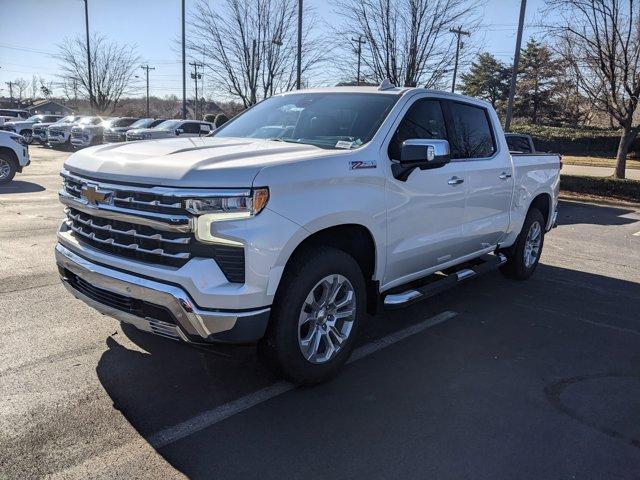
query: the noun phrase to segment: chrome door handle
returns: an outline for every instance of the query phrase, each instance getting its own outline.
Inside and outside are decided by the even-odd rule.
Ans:
[[[449,185],[455,185],[462,184],[464,181],[464,179],[454,176],[449,179],[448,182]]]
[[[505,179],[511,178],[512,175],[511,174],[506,172],[503,172],[497,177],[502,180],[507,180]]]

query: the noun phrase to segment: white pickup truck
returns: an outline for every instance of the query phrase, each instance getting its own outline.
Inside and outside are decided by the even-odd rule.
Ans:
[[[541,254],[545,233],[555,225],[560,163],[558,155],[510,155],[498,118],[489,103],[445,92],[387,86],[376,87],[347,87],[291,92],[266,99],[204,138],[177,138],[92,147],[71,155],[64,165],[60,200],[66,207],[66,219],[59,230],[56,258],[63,283],[75,296],[104,313],[146,331],[189,342],[259,343],[259,349],[289,380],[307,385],[329,379],[349,356],[367,312],[409,304],[497,266],[509,277],[523,280],[533,274]]]

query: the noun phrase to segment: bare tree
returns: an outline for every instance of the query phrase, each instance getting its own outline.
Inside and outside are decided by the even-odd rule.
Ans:
[[[125,45],[120,45],[102,35],[94,34],[91,40],[91,60],[93,100],[91,107],[99,112],[111,112],[116,108],[121,97],[128,92],[134,79],[140,60],[133,46]],[[76,37],[72,39],[66,39],[64,43],[59,45],[56,56],[61,63],[61,69],[63,73],[60,77],[65,92],[73,91],[76,87],[88,96],[89,91],[86,44],[82,37]]]
[[[198,61],[202,58],[209,71],[213,89],[220,91],[238,99],[247,107],[275,93],[292,89],[295,84],[296,52],[297,0],[226,0],[216,3],[215,9],[208,0],[198,0],[190,17],[191,38],[188,47]],[[307,28],[304,35],[302,73],[306,74],[322,60],[322,54],[311,34],[312,28]],[[311,15],[307,15],[307,24],[313,24]]]
[[[21,103],[27,91],[28,87],[28,81],[23,78],[18,78],[13,81],[13,92],[14,98],[17,97],[18,101]]]
[[[557,37],[559,50],[567,63],[573,66],[580,88],[588,97],[595,108],[609,115],[622,130],[621,136],[616,156],[615,178],[625,178],[626,159],[629,148],[640,130],[640,125],[634,122],[634,115],[637,109],[640,92],[640,3],[635,0],[547,0],[547,4],[560,20],[558,25],[550,27],[551,33]]]
[[[450,33],[449,29],[462,25],[467,30],[472,30],[478,23],[477,12],[484,2],[467,0],[335,0],[336,12],[346,20],[339,27],[345,42],[350,42],[350,38],[361,35],[365,42],[362,52],[362,62],[372,81],[379,82],[387,78],[396,85],[433,87],[440,86],[451,70],[454,61],[455,37]]]

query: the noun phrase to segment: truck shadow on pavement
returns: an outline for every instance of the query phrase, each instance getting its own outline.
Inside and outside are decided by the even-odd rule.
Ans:
[[[561,200],[559,206],[558,225],[588,224],[607,225],[613,226],[630,224],[639,221],[640,215],[638,219],[626,218],[624,216],[630,214],[637,213],[637,210],[620,207],[603,206],[592,204],[586,204],[574,202],[567,202]]]
[[[31,193],[40,192],[45,190],[45,188],[38,184],[31,182],[19,180],[18,181],[14,180],[7,185],[0,186],[0,195],[7,194]]]
[[[157,450],[170,464],[190,478],[363,478],[559,478],[572,475],[584,478],[632,478],[640,469],[640,417],[640,322],[629,313],[640,311],[640,289],[638,283],[542,264],[529,282],[509,282],[495,272],[421,304],[371,317],[363,335],[367,342],[446,310],[458,312],[455,318],[347,366],[335,380],[318,387],[295,389]],[[201,348],[170,341],[124,326],[125,340],[112,335],[97,367],[97,375],[116,407],[144,438],[271,384],[279,380],[256,358],[254,347]],[[136,348],[124,347],[131,340]]]

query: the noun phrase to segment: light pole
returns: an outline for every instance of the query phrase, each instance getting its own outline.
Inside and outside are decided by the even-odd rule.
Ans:
[[[192,62],[188,64],[194,67],[194,71],[191,75],[191,78],[195,80],[195,97],[194,114],[196,119],[198,119],[198,79],[202,79],[202,74],[198,72],[198,68],[202,68],[205,66],[201,63],[196,62]]]
[[[451,27],[450,32],[456,34],[457,38],[456,43],[456,50],[454,67],[451,90],[452,94],[455,90],[455,88],[457,73],[459,56],[459,52],[461,47],[461,35],[470,35],[469,31],[463,31],[460,27],[456,29],[452,28]]]
[[[302,56],[302,26],[303,4],[303,0],[298,0],[298,20],[297,43],[297,66],[296,89],[300,90],[301,86]]]
[[[90,106],[91,113],[93,113],[94,106],[94,102],[92,82],[91,56],[90,51],[89,23],[88,10],[88,0],[84,0],[85,8],[85,17],[86,37],[87,59],[88,81],[88,87]]]
[[[144,65],[140,68],[145,70],[146,76],[146,116],[149,117],[149,70],[155,70],[155,67],[151,67],[148,65]]]
[[[512,118],[514,98],[516,85],[518,67],[520,55],[523,28],[526,6],[526,0],[521,0],[518,29],[517,33],[516,48],[514,56],[514,62],[512,70],[508,100],[507,110],[505,120],[505,131],[509,131]]]
[[[182,0],[182,98],[182,119],[186,119],[186,62],[185,39],[185,0]]]

